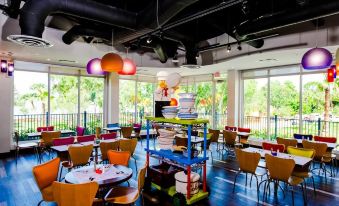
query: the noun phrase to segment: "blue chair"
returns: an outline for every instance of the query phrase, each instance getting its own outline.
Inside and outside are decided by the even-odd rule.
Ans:
[[[294,139],[301,139],[310,140],[310,142],[313,138],[313,135],[306,134],[308,135],[304,134],[294,134],[293,137],[294,135]]]
[[[119,123],[111,123],[107,124],[108,129],[109,128],[114,127],[119,127]]]

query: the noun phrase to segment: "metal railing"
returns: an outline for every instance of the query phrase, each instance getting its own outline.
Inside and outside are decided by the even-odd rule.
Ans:
[[[274,139],[277,137],[282,137],[289,138],[293,137],[293,134],[296,133],[308,134],[324,136],[339,137],[339,122],[330,121],[324,122],[326,121],[320,119],[314,120],[302,120],[302,127],[299,131],[299,119],[274,116],[269,119],[269,125],[267,117],[244,116],[244,127],[251,128],[251,132],[254,136],[262,138],[269,138]],[[268,136],[268,126],[270,131]]]
[[[14,115],[14,130],[19,133],[20,141],[29,140],[27,134],[28,133],[37,132],[37,127],[48,126],[54,126],[54,130],[75,130],[79,122],[81,126],[86,127],[86,134],[91,134],[95,133],[95,127],[103,127],[103,113],[90,113],[84,112],[79,115],[77,113],[63,114],[38,114],[18,115]]]

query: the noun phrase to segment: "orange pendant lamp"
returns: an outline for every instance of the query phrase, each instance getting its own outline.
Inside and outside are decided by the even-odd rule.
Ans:
[[[124,66],[123,60],[120,55],[119,55],[115,53],[108,53],[104,55],[101,60],[101,67],[103,71],[110,72],[119,72],[123,70],[123,64]]]
[[[118,74],[123,75],[135,75],[136,71],[136,66],[134,62],[132,62],[134,61],[128,58],[125,58],[123,61],[123,67],[122,71],[118,72]]]

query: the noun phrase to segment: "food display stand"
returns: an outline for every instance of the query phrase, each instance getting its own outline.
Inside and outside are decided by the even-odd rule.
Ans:
[[[147,164],[149,164],[149,158],[152,157],[163,160],[167,163],[183,168],[187,173],[187,185],[186,204],[190,205],[208,197],[206,174],[206,160],[208,160],[207,153],[207,125],[210,120],[204,119],[184,120],[175,118],[169,119],[158,117],[146,117],[147,123],[147,142],[145,150],[147,153]],[[187,127],[187,158],[182,154],[176,153],[171,150],[151,149],[149,144],[150,136],[151,121],[155,123],[163,123],[181,125]],[[203,149],[203,153],[201,156],[193,157],[191,155],[191,133],[193,125],[203,125],[204,136]],[[191,195],[191,171],[193,167],[202,167],[203,172],[202,179],[203,180],[202,187],[197,194]],[[171,186],[168,188],[162,188],[161,185],[157,185],[152,183],[152,186],[159,190],[166,192],[170,196],[174,198],[176,197],[176,189],[175,185]],[[173,199],[174,204],[177,200]]]

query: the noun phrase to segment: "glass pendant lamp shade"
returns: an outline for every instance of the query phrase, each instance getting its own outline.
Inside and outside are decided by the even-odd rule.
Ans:
[[[108,53],[104,55],[101,60],[101,67],[103,71],[110,72],[118,72],[122,71],[124,62],[120,55],[119,55],[115,53]]]
[[[3,73],[7,73],[7,66],[8,68],[7,60],[1,60],[1,72]]]
[[[118,72],[118,74],[123,75],[135,75],[136,71],[136,66],[132,59],[125,58],[123,61],[123,67],[122,71]]]
[[[304,69],[308,70],[327,69],[332,63],[333,59],[332,55],[327,49],[321,48],[313,48],[306,52],[303,57],[301,63]]]
[[[13,76],[14,70],[14,63],[8,63],[8,76]]]
[[[87,68],[86,66],[87,72],[88,74],[99,75],[105,75],[106,73],[106,72],[102,70],[101,65],[101,59],[97,58],[93,58],[95,59],[91,59],[87,64]]]

